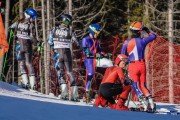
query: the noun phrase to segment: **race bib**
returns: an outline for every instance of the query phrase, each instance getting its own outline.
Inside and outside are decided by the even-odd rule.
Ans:
[[[54,41],[54,46],[55,50],[57,48],[70,48],[70,43],[57,41]]]

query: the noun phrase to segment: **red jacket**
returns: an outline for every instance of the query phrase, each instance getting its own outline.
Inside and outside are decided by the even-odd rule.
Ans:
[[[102,80],[101,84],[106,83],[122,83],[123,84],[125,79],[124,74],[122,68],[121,68],[117,66],[112,66],[114,67],[110,67],[106,69],[104,76]]]

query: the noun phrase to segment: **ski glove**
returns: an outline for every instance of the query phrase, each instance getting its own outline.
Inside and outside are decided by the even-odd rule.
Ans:
[[[124,82],[125,87],[126,86],[134,84],[132,83],[134,82],[130,79],[126,79]]]
[[[147,27],[143,27],[142,30],[143,30],[149,34],[150,32],[150,31]]]
[[[90,53],[89,49],[87,48],[83,48],[83,50],[85,54],[85,55],[89,55]]]

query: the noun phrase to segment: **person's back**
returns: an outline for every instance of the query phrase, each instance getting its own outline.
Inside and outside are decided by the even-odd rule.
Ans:
[[[147,37],[141,38],[140,36],[137,38],[131,38],[124,43],[121,53],[124,54],[128,55],[129,57],[129,61],[142,60],[144,59],[144,56],[145,48],[147,44],[155,39],[156,39],[156,35],[152,33]]]
[[[124,79],[124,74],[122,68],[121,68],[117,66],[113,66],[106,69],[106,70],[103,78],[101,84],[106,83],[120,83],[122,82],[120,80]]]
[[[66,26],[62,25],[56,27],[53,29],[53,33],[52,37],[53,35],[54,49],[70,49],[70,45],[72,44],[71,39],[72,35],[71,34],[70,28]]]

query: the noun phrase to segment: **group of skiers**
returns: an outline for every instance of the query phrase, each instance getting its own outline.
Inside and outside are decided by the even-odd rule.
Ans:
[[[97,98],[95,99],[94,106],[98,107],[99,105],[103,107],[107,107],[108,106],[113,109],[122,110],[129,110],[125,103],[131,90],[132,89],[138,97],[142,103],[145,111],[149,110],[154,110],[155,106],[150,92],[146,86],[146,69],[144,57],[144,51],[147,44],[152,41],[156,39],[156,35],[149,30],[148,28],[143,26],[141,22],[134,22],[129,26],[132,33],[131,38],[126,41],[123,45],[122,50],[115,60],[115,65],[106,69],[106,70],[100,86]],[[80,45],[72,28],[72,16],[68,14],[62,14],[61,17],[61,24],[55,27],[51,30],[48,38],[48,42],[54,52],[54,66],[56,70],[61,91],[60,99],[68,99],[74,101],[79,101],[78,89],[74,74],[73,73],[73,69],[71,49],[72,43],[76,43],[77,47],[81,46],[85,57],[84,64],[86,68],[86,76],[87,80],[85,88],[85,95],[86,101],[90,102],[91,100],[90,91],[91,83],[94,78],[96,61],[96,55],[99,54],[102,58],[104,55],[101,48],[100,43],[97,39],[101,31],[101,27],[97,24],[93,24],[89,25],[88,30],[88,35],[83,38]],[[36,83],[34,69],[32,65],[32,44],[37,44],[38,42],[35,37],[35,31],[33,23],[37,16],[37,12],[33,8],[28,8],[24,13],[24,18],[14,23],[9,27],[15,29],[17,38],[18,38],[16,48],[17,58],[19,62],[20,70],[22,78],[22,86],[26,88],[34,89]],[[128,77],[125,77],[123,70],[128,63]],[[148,37],[142,37],[142,31],[145,31],[148,35]],[[66,73],[68,76],[68,81],[65,76]],[[70,88],[67,86],[69,81],[70,85]]]

